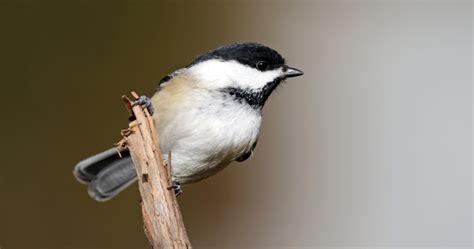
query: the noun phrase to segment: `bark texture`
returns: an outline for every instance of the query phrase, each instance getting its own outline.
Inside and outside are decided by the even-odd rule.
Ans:
[[[144,224],[145,233],[150,243],[154,249],[167,248],[192,248],[188,237],[186,231],[180,210],[174,192],[171,188],[172,183],[171,176],[171,162],[167,162],[163,160],[153,119],[146,108],[138,105],[132,107],[132,103],[125,95],[123,99],[130,112],[136,119],[130,122],[128,129],[122,131],[123,139],[118,145],[119,150],[128,147],[137,172],[138,178],[139,190],[142,198],[141,202]],[[132,92],[132,95],[137,98],[136,93]],[[168,158],[171,161],[171,153]]]

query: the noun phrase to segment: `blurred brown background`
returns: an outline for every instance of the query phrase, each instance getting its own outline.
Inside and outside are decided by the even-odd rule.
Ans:
[[[88,197],[84,186],[77,183],[71,174],[72,168],[80,159],[110,147],[120,138],[119,131],[127,125],[126,113],[120,100],[122,94],[135,90],[141,94],[152,95],[161,77],[193,60],[199,53],[224,44],[241,41],[255,41],[269,45],[282,53],[292,65],[305,71],[304,77],[291,80],[274,94],[265,108],[263,128],[255,157],[247,162],[233,165],[217,176],[200,183],[185,187],[180,202],[191,239],[197,248],[325,248],[329,246],[357,246],[361,248],[391,246],[472,248],[472,231],[472,1],[213,1],[7,1],[0,1],[1,55],[1,99],[3,107],[0,179],[0,249],[30,248],[150,248],[143,234],[138,192],[134,186],[110,202],[97,203]]]

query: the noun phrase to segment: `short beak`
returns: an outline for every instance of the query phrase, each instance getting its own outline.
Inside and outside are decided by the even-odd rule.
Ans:
[[[284,77],[286,78],[295,77],[303,75],[303,72],[297,69],[290,67],[286,67],[284,71]]]

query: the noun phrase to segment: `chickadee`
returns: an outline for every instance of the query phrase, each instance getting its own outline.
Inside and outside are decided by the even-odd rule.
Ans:
[[[158,90],[151,99],[151,104],[154,108],[153,115],[163,157],[167,157],[169,151],[172,151],[172,173],[175,193],[180,194],[180,185],[200,181],[219,172],[233,161],[243,162],[251,156],[257,143],[262,117],[262,107],[275,88],[286,78],[300,76],[304,72],[285,65],[285,59],[276,51],[258,43],[239,43],[221,47],[203,54],[189,65],[166,76],[160,81]],[[117,150],[113,148],[79,162],[73,170],[78,181],[88,185],[89,195],[97,201],[107,201],[136,180],[137,176],[129,152],[122,153],[122,157],[118,157]]]

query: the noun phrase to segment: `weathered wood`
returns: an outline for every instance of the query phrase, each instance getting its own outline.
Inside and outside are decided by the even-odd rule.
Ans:
[[[123,97],[124,102],[136,119],[129,124],[129,129],[122,131],[123,139],[118,145],[128,147],[137,172],[138,178],[139,189],[142,199],[141,203],[144,223],[144,229],[150,243],[154,249],[165,248],[191,248],[182,217],[174,192],[171,188],[171,163],[164,162],[159,146],[159,142],[153,119],[146,109],[137,105],[133,107],[127,97]],[[136,94],[132,91],[132,95],[137,98]]]

